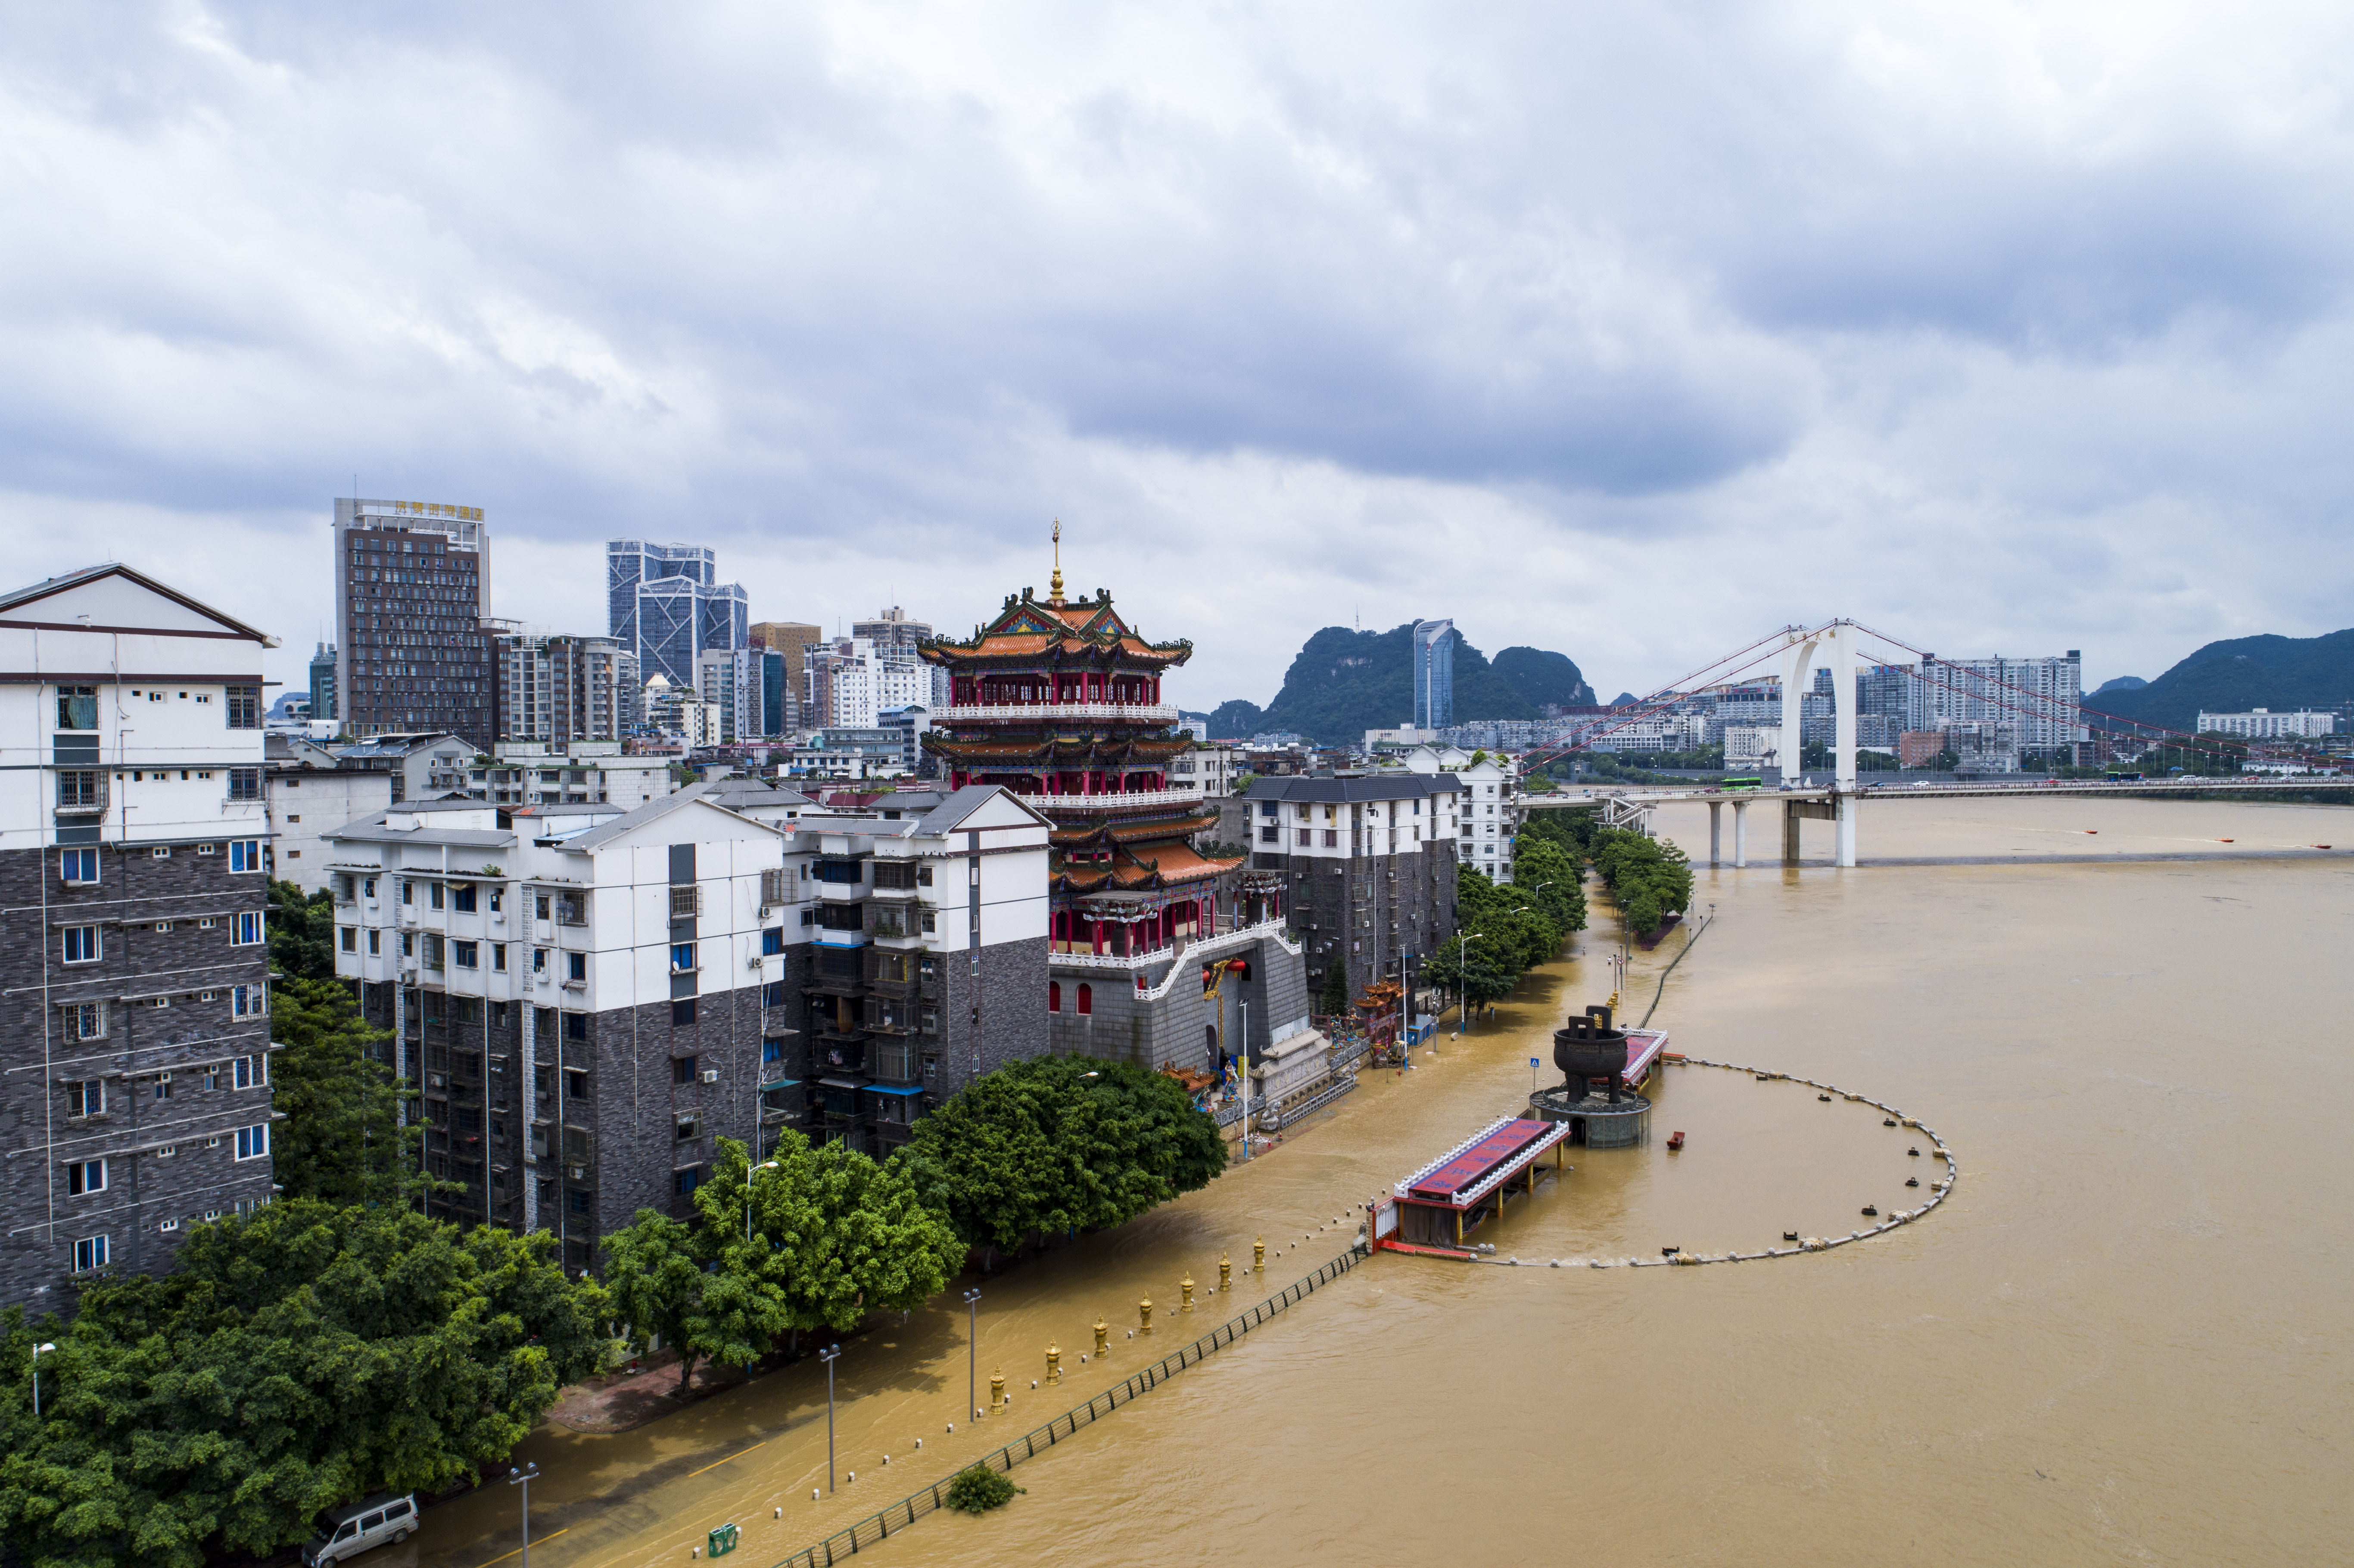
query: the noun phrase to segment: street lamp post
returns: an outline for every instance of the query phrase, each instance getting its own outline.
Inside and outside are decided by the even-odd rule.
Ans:
[[[752,1238],[752,1181],[757,1175],[764,1171],[773,1171],[780,1169],[779,1161],[770,1160],[748,1169],[745,1198],[746,1218],[746,1240],[748,1246]]]
[[[37,1418],[40,1413],[40,1392],[38,1379],[38,1358],[43,1353],[53,1352],[58,1349],[53,1342],[42,1342],[33,1346],[31,1355],[32,1375],[32,1413]]]
[[[1458,980],[1460,985],[1458,1002],[1458,1041],[1462,1036],[1469,1010],[1468,974],[1465,970],[1468,956],[1468,941],[1481,938],[1484,933],[1460,933],[1458,938]]]
[[[968,1409],[971,1410],[975,1418],[979,1417],[980,1412],[975,1402],[977,1398],[977,1305],[982,1293],[975,1287],[966,1290],[963,1298],[969,1308],[969,1390]]]
[[[830,1495],[835,1489],[834,1383],[834,1362],[842,1352],[838,1344],[819,1351],[819,1357],[826,1367],[828,1378],[828,1478],[827,1489]]]
[[[529,1516],[528,1488],[531,1481],[539,1474],[535,1462],[529,1462],[523,1468],[512,1472],[507,1478],[510,1485],[519,1485],[522,1489],[522,1532],[521,1568],[528,1568],[529,1535]]]

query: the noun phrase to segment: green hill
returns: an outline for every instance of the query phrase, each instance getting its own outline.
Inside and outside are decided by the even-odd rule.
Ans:
[[[1279,694],[1263,711],[1239,701],[1225,703],[1213,713],[1212,734],[1245,736],[1257,732],[1295,731],[1325,745],[1360,741],[1365,729],[1399,727],[1413,720],[1411,624],[1380,633],[1331,626],[1313,633],[1291,663]],[[1493,662],[1462,639],[1458,629],[1452,675],[1456,721],[1537,718],[1542,705],[1591,704],[1591,689],[1573,662],[1560,653],[1527,648],[1508,649]]]
[[[2216,641],[2202,647],[2145,686],[2131,690],[2105,690],[2086,700],[2091,710],[2179,730],[2192,730],[2199,712],[2244,712],[2259,706],[2277,711],[2331,706],[2354,699],[2354,628],[2307,639],[2266,635]],[[2098,725],[2098,716],[2088,715],[2087,723]]]

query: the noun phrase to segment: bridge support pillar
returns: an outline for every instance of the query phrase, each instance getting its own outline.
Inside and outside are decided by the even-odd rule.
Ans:
[[[1838,866],[1851,868],[1855,865],[1857,798],[1852,792],[1843,792],[1837,796],[1836,839],[1835,863]]]
[[[1710,825],[1709,865],[1712,868],[1721,864],[1722,802],[1711,800],[1708,804]]]
[[[1736,868],[1744,867],[1746,863],[1746,835],[1745,816],[1751,802],[1744,800],[1733,802],[1734,817],[1734,863]]]
[[[1785,801],[1783,805],[1782,859],[1785,866],[1796,866],[1800,863],[1802,837],[1800,825],[1801,819],[1794,807],[1796,802]]]

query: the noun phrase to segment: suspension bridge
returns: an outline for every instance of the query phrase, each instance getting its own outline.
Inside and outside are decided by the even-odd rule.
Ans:
[[[1711,808],[1709,865],[1723,863],[1723,810],[1734,810],[1732,864],[1747,864],[1747,812],[1762,803],[1780,807],[1783,861],[1797,862],[1801,822],[1813,818],[1835,824],[1837,866],[1855,866],[1858,810],[1861,800],[2010,799],[2052,795],[2209,798],[2218,795],[2306,800],[2319,788],[2345,797],[2345,782],[2227,775],[2122,781],[2029,778],[1974,783],[1857,782],[1858,673],[1871,665],[1902,667],[1913,679],[1969,699],[1973,705],[2068,734],[2084,726],[2201,758],[2220,759],[2228,754],[2202,736],[2084,707],[2072,693],[2066,699],[1956,665],[1850,620],[1835,620],[1814,628],[1786,627],[1699,669],[1646,698],[1575,728],[1564,740],[1523,755],[1523,772],[1583,750],[1644,719],[1669,713],[1703,690],[1729,685],[1772,666],[1778,680],[1784,747],[1797,750],[1809,674],[1818,668],[1828,671],[1833,705],[1831,782],[1825,786],[1738,791],[1696,788],[1522,796],[1523,810],[1600,809],[1606,824],[1649,831],[1652,811],[1670,801],[1701,801]],[[1914,665],[1863,643],[1882,642],[1914,655]]]

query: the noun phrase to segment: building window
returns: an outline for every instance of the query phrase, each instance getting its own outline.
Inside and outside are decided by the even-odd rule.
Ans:
[[[65,1086],[69,1117],[76,1118],[103,1114],[105,1108],[103,1083],[96,1080],[78,1082],[69,1082]]]
[[[107,1186],[107,1166],[104,1158],[70,1163],[66,1166],[68,1192],[70,1197],[103,1192]]]
[[[370,956],[381,956],[381,934],[379,930],[371,928],[367,934],[367,951]]]
[[[695,1022],[696,1015],[695,998],[675,999],[672,1003],[672,1022],[674,1027],[690,1025]]]
[[[699,1113],[685,1113],[679,1116],[676,1121],[675,1140],[679,1142],[690,1141],[699,1137]]]
[[[696,885],[673,886],[670,891],[671,917],[674,919],[694,917],[700,913],[701,889]]]
[[[231,1062],[233,1087],[241,1089],[265,1086],[267,1081],[266,1055],[234,1057]]]
[[[496,972],[504,972],[507,969],[507,952],[506,944],[494,942],[492,946],[493,969]]]
[[[257,945],[265,941],[263,915],[260,911],[239,912],[232,916],[231,945]]]
[[[1091,1014],[1092,999],[1091,985],[1082,982],[1076,987],[1076,1012],[1083,1016]]]
[[[97,962],[102,958],[102,945],[100,927],[94,924],[66,927],[62,932],[62,961],[67,964],[75,964]]]
[[[1260,832],[1261,842],[1267,843],[1275,843],[1279,842],[1279,828],[1270,825],[1263,827]]]
[[[1299,847],[1310,847],[1312,835],[1312,830],[1305,828],[1297,830],[1297,842]]]
[[[105,1267],[109,1259],[108,1238],[104,1234],[75,1242],[75,1268],[76,1273],[89,1272]]]
[[[100,881],[99,852],[96,848],[63,849],[59,854],[59,877],[62,882],[70,885],[95,885]]]
[[[98,703],[96,688],[92,686],[61,686],[57,689],[57,729],[62,731],[95,731],[98,727]]]
[[[269,1150],[269,1128],[266,1123],[237,1129],[235,1160],[240,1160],[267,1157]]]
[[[345,927],[340,929],[340,950],[346,953],[355,953],[357,949],[357,928],[354,927]]]
[[[921,914],[921,930],[926,933],[934,933],[937,928],[936,923],[937,917],[935,912],[926,911]]]
[[[579,952],[567,953],[568,980],[575,981],[586,981],[586,954]]]
[[[673,1058],[673,1086],[687,1086],[695,1082],[697,1057],[692,1054]]]
[[[695,943],[672,944],[671,952],[671,964],[673,972],[693,972],[697,969]]]
[[[784,933],[781,927],[763,929],[761,952],[763,956],[775,956],[784,952]]]
[[[428,884],[429,906],[432,910],[443,910],[446,906],[446,890],[443,884],[436,882]]]
[[[260,688],[249,685],[231,685],[225,688],[227,727],[234,729],[258,729],[261,727],[260,710]]]
[[[170,1073],[162,1073],[157,1075],[154,1087],[154,1097],[158,1100],[166,1100],[171,1097],[172,1088],[172,1081]]]
[[[57,806],[59,810],[71,811],[102,810],[106,804],[104,776],[100,770],[69,769],[57,772]]]
[[[243,984],[229,988],[233,1017],[240,1019],[264,1016],[267,1011],[267,990],[263,984]]]
[[[479,968],[479,950],[477,942],[464,940],[455,940],[451,943],[452,959],[455,967],[471,969]]]
[[[472,884],[460,884],[451,890],[451,907],[458,912],[473,913],[477,911],[478,897],[475,886]]]
[[[1049,980],[1048,1009],[1050,1012],[1060,1012],[1062,1009],[1062,991],[1059,981]]]
[[[674,1171],[674,1192],[680,1196],[689,1196],[695,1191],[700,1182],[701,1168],[692,1167]]]
[[[257,801],[261,799],[260,768],[257,767],[233,767],[228,769],[228,799],[231,801]]]
[[[229,842],[231,873],[253,873],[262,871],[260,842],[257,840],[239,840]]]
[[[106,1012],[104,1003],[73,1004],[65,1009],[69,1034],[72,1039],[84,1041],[104,1038],[106,1032]]]

